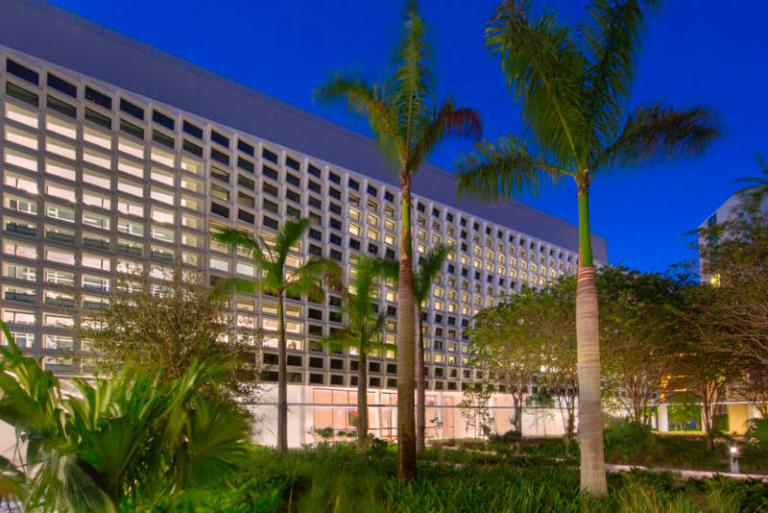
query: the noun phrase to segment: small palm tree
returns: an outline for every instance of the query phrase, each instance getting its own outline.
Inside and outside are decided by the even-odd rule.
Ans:
[[[278,302],[278,413],[277,446],[279,451],[284,452],[288,449],[287,432],[287,344],[285,327],[284,304],[286,295],[293,296],[308,295],[314,300],[321,301],[324,295],[323,280],[334,283],[340,274],[340,267],[328,259],[311,258],[300,267],[292,270],[286,267],[286,261],[291,249],[300,241],[310,224],[308,218],[295,221],[286,221],[276,238],[274,246],[267,243],[259,236],[242,230],[227,229],[213,235],[213,239],[234,249],[239,247],[248,250],[261,275],[257,280],[231,279],[235,291],[243,293],[254,294],[261,292],[275,296]]]
[[[579,436],[581,448],[581,485],[588,493],[601,494],[606,492],[603,455],[597,298],[590,232],[588,195],[592,180],[613,168],[634,165],[659,157],[669,158],[700,153],[719,135],[712,114],[701,108],[681,110],[658,104],[639,106],[626,116],[626,108],[643,26],[644,7],[655,7],[656,0],[593,0],[589,9],[589,21],[577,26],[562,26],[553,10],[546,10],[532,19],[529,0],[504,0],[498,7],[486,30],[486,45],[499,59],[509,87],[522,103],[522,114],[527,130],[525,135],[511,135],[496,143],[482,142],[477,153],[460,163],[460,187],[463,192],[493,199],[526,190],[538,191],[542,183],[570,176],[577,185],[580,250],[576,307],[579,373]]]
[[[425,390],[426,386],[425,377],[423,322],[423,307],[429,294],[433,281],[441,269],[450,249],[444,245],[438,245],[430,250],[424,257],[420,258],[419,267],[414,276],[414,295],[416,303],[418,320],[418,332],[419,336],[416,360],[417,388],[417,410],[416,414],[417,436],[417,452],[422,452],[425,448],[425,431],[426,427],[425,416]]]
[[[454,101],[449,98],[438,104],[435,100],[435,87],[431,66],[433,52],[427,37],[426,27],[419,15],[415,0],[409,0],[405,10],[405,29],[396,51],[392,75],[379,84],[371,84],[364,77],[335,75],[318,91],[319,98],[325,101],[347,100],[349,110],[366,117],[384,155],[397,165],[401,189],[401,235],[400,239],[397,324],[398,366],[398,479],[407,480],[416,476],[416,444],[414,398],[415,340],[415,311],[412,258],[411,197],[412,178],[431,151],[450,135],[478,138],[481,130],[479,116],[471,109],[456,108]]]
[[[396,278],[398,271],[398,262],[363,256],[356,265],[356,276],[350,289],[345,293],[344,308],[347,319],[347,328],[331,335],[325,342],[332,348],[354,348],[358,356],[358,379],[357,402],[358,418],[357,422],[358,444],[359,451],[364,451],[367,445],[368,425],[367,410],[367,356],[378,351],[392,350],[392,346],[382,342],[381,337],[385,327],[387,316],[385,311],[377,313],[372,302],[374,287],[379,277]]]

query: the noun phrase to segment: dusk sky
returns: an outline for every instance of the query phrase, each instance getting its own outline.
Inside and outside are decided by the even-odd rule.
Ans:
[[[760,174],[753,153],[768,152],[768,38],[768,3],[763,0],[716,1],[712,0],[670,0],[649,17],[631,105],[657,100],[681,107],[703,105],[717,112],[724,135],[704,157],[610,172],[596,178],[591,191],[592,231],[608,239],[610,262],[648,271],[662,271],[670,265],[696,255],[688,246],[694,238],[683,234],[692,230],[736,190],[735,179]],[[343,106],[330,106],[314,103],[312,91],[333,71],[362,69],[372,79],[384,74],[401,27],[402,1],[321,0],[259,1],[56,0],[52,3],[284,101],[369,135],[365,123],[347,114]],[[483,31],[497,1],[491,0],[421,0],[421,13],[433,31],[437,57],[437,75],[441,95],[450,92],[460,105],[476,108],[483,118],[484,136],[491,139],[522,129],[519,112],[505,86],[498,62],[484,49]],[[574,223],[576,219],[575,187],[565,182],[535,197],[520,197],[525,203]],[[470,149],[470,143],[449,142],[433,155],[430,161],[451,171],[458,155]],[[576,21],[585,14],[585,0],[563,0],[559,3],[533,0],[533,6],[556,5],[566,19]]]

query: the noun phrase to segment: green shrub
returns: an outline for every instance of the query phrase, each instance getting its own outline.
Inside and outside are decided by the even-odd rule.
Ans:
[[[726,479],[684,480],[670,473],[634,472],[608,475],[610,495],[599,499],[581,497],[579,490],[579,474],[576,468],[563,465],[510,464],[506,457],[498,457],[493,465],[477,465],[478,453],[430,448],[424,454],[435,459],[419,462],[419,478],[407,484],[397,483],[393,445],[386,444],[365,454],[358,453],[354,447],[323,447],[280,454],[270,449],[253,448],[249,471],[232,476],[228,486],[220,489],[190,490],[155,508],[156,512],[192,511],[202,513],[234,512],[283,513],[363,512],[380,513],[452,513],[480,511],[486,513],[561,512],[565,513],[652,512],[686,513],[703,511],[728,513],[740,511],[755,513],[768,509],[768,492],[762,483]],[[440,454],[455,461],[437,460]]]
[[[768,447],[768,418],[754,418],[750,419],[748,428],[746,432],[745,437],[750,443],[754,443],[763,446]]]
[[[607,461],[619,461],[640,464],[646,463],[656,450],[655,438],[652,433],[650,428],[627,418],[622,419],[609,419],[604,434],[605,452]]]

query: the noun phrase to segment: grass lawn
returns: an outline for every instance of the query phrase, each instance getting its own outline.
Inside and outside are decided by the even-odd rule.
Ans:
[[[418,479],[406,485],[398,484],[395,478],[395,446],[378,443],[364,455],[359,454],[348,444],[293,451],[284,456],[270,449],[253,447],[249,469],[237,475],[228,476],[226,486],[215,489],[199,489],[183,493],[171,503],[159,504],[154,511],[237,512],[277,513],[282,512],[383,512],[507,512],[511,513],[542,512],[761,512],[768,511],[768,488],[761,482],[732,480],[724,478],[705,480],[682,480],[671,474],[653,474],[642,472],[608,474],[610,495],[602,499],[580,498],[578,469],[571,464],[540,455],[533,457],[497,458],[484,464],[474,459],[477,455],[458,450],[431,449],[420,462]],[[439,459],[438,452],[470,459],[463,464]]]

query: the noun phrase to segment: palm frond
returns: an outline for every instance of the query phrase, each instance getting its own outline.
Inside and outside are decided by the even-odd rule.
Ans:
[[[478,145],[475,153],[463,157],[457,164],[460,197],[464,195],[482,198],[486,200],[496,200],[502,197],[510,197],[525,191],[537,194],[543,182],[557,182],[561,176],[572,172],[558,166],[547,163],[544,154],[528,145],[523,139],[511,135],[498,140],[496,144],[484,141]]]
[[[326,83],[315,91],[315,96],[322,101],[328,103],[342,100],[346,100],[349,111],[365,116],[370,128],[377,136],[377,142],[381,151],[391,160],[395,161],[399,157],[397,150],[400,133],[400,128],[389,98],[386,84],[369,84],[363,76],[334,74]]]
[[[285,289],[287,294],[296,296],[305,294],[314,300],[319,301],[324,297],[322,285],[324,282],[329,283],[336,283],[341,274],[341,269],[336,263],[328,259],[316,258],[311,258],[299,268],[286,280]]]
[[[291,220],[286,220],[282,228],[277,235],[274,250],[277,256],[277,260],[281,269],[291,249],[303,236],[309,227],[310,223],[309,218],[303,218],[295,221]]]
[[[486,30],[486,45],[499,59],[509,87],[514,93],[516,98],[523,101],[523,117],[544,150],[563,164],[574,164],[579,155],[578,140],[586,125],[583,108],[585,58],[573,40],[570,28],[559,26],[554,10],[546,9],[538,19],[532,20],[530,16],[530,2],[526,0],[504,0],[497,9]]]
[[[252,258],[259,268],[266,268],[274,262],[273,250],[259,236],[255,236],[244,230],[228,228],[212,234],[212,239],[227,246],[232,250],[236,251],[238,247],[246,248],[250,253]]]
[[[582,33],[588,52],[589,61],[586,72],[585,114],[589,120],[592,130],[585,135],[591,138],[584,147],[596,146],[603,147],[607,141],[612,141],[617,135],[636,68],[636,61],[641,45],[640,35],[644,28],[643,19],[643,4],[651,8],[657,7],[658,2],[654,0],[624,0],[619,2],[608,0],[593,0],[589,8],[592,23],[585,25]]]
[[[757,153],[755,157],[759,166],[763,172],[763,176],[746,177],[735,180],[734,182],[746,185],[735,193],[743,196],[747,196],[759,202],[763,198],[768,197],[768,163],[762,155]]]
[[[249,427],[244,414],[231,405],[218,403],[204,397],[197,397],[184,431],[187,442],[183,444],[174,461],[174,470],[177,482],[184,487],[198,487],[222,481],[227,474],[244,466],[248,460],[247,450]]]
[[[686,110],[679,110],[657,104],[639,107],[631,114],[618,138],[601,153],[593,157],[588,168],[592,174],[599,168],[634,165],[657,159],[669,159],[681,156],[692,156],[703,152],[720,134],[713,113],[699,107]]]
[[[433,281],[441,269],[448,255],[449,249],[446,245],[440,244],[430,249],[425,256],[419,259],[419,267],[414,276],[414,297],[417,307],[420,307],[428,295]]]
[[[429,153],[448,137],[456,137],[469,138],[476,142],[481,138],[482,126],[479,114],[474,110],[466,108],[457,108],[453,99],[447,98],[438,109],[433,111],[429,116],[425,116],[418,120],[419,126],[418,131],[420,139],[416,141],[408,163],[409,168],[416,169],[421,162],[425,160]]]
[[[408,0],[405,11],[405,28],[394,56],[394,73],[391,88],[391,95],[401,134],[401,143],[400,156],[403,164],[408,160],[407,156],[419,137],[419,121],[428,111],[428,105],[432,104],[434,79],[431,69],[433,53],[429,40],[426,26],[418,13],[417,2],[413,0]]]

